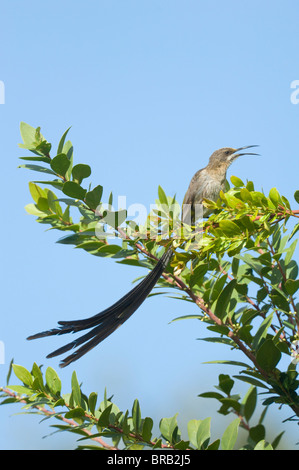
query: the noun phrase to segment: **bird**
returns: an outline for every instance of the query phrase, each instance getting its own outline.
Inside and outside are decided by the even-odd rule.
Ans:
[[[86,329],[90,331],[47,355],[47,358],[52,358],[78,348],[59,363],[60,367],[65,367],[80,358],[110,335],[126,321],[140,306],[150,293],[170,262],[173,255],[173,249],[171,245],[159,259],[155,266],[143,280],[119,300],[111,306],[91,317],[79,320],[59,321],[57,327],[29,336],[28,340],[63,334],[80,332]],[[196,172],[191,180],[183,201],[181,221],[185,224],[194,225],[198,215],[205,218],[209,216],[212,211],[203,205],[203,199],[208,199],[214,201],[218,199],[221,190],[225,189],[226,176],[227,170],[233,161],[242,155],[259,155],[255,153],[243,151],[256,146],[252,145],[236,149],[227,147],[216,150],[210,157],[207,166]]]

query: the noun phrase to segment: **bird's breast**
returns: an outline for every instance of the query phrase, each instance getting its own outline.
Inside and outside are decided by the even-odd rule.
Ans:
[[[197,190],[194,203],[198,203],[202,202],[203,198],[209,199],[215,201],[219,198],[219,194],[221,190],[224,190],[225,186],[225,178],[218,178],[213,175],[211,175],[205,172],[201,175],[201,180]]]

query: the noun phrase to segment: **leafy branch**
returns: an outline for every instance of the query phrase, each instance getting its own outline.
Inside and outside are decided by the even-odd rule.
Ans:
[[[34,363],[31,372],[19,365],[12,364],[13,372],[23,385],[8,385],[0,389],[4,398],[2,405],[15,403],[22,404],[25,412],[35,413],[45,419],[55,419],[62,423],[50,425],[57,432],[71,432],[78,435],[78,449],[99,449],[114,450],[118,448],[137,450],[145,449],[208,450],[232,450],[236,442],[239,428],[243,428],[247,433],[247,443],[241,448],[248,449],[275,449],[283,434],[278,435],[270,445],[265,439],[266,431],[262,423],[266,412],[262,412],[257,425],[251,425],[251,419],[257,405],[257,390],[253,385],[242,400],[238,394],[230,394],[234,381],[224,374],[220,375],[218,388],[220,392],[209,392],[200,396],[215,398],[221,403],[220,413],[225,416],[231,408],[237,417],[231,422],[221,437],[211,443],[211,418],[200,420],[189,420],[187,427],[188,440],[182,439],[182,432],[179,428],[176,416],[161,419],[159,425],[160,436],[153,437],[153,420],[149,417],[142,418],[140,405],[138,399],[134,400],[131,413],[127,410],[123,413],[106,393],[99,406],[97,393],[91,392],[88,397],[82,390],[74,370],[71,380],[71,393],[61,394],[61,381],[55,370],[50,367],[46,370],[44,379],[41,369]]]
[[[179,221],[180,207],[175,197],[167,196],[160,185],[155,206],[142,225],[127,217],[127,211],[123,209],[113,210],[113,194],[108,192],[105,201],[103,185],[92,186],[85,181],[91,176],[91,168],[84,163],[74,165],[73,144],[66,140],[69,130],[65,131],[58,144],[56,154],[52,157],[52,145],[42,136],[40,129],[21,122],[22,148],[29,150],[32,155],[20,158],[27,161],[22,167],[47,175],[47,180],[29,182],[29,187],[33,202],[26,206],[27,212],[37,217],[37,222],[49,225],[53,229],[68,233],[57,242],[75,246],[95,256],[110,257],[119,263],[151,269],[153,260],[158,260],[165,249],[172,244],[174,254],[170,264],[157,284],[155,294],[163,294],[166,288],[171,297],[194,303],[198,308],[195,314],[174,319],[179,320],[198,319],[213,335],[202,339],[241,351],[247,362],[218,361],[227,364],[237,365],[242,369],[234,378],[250,384],[248,395],[252,401],[260,387],[267,396],[262,403],[267,408],[273,404],[288,406],[292,414],[289,420],[299,420],[298,376],[295,365],[299,362],[299,304],[295,299],[299,288],[298,265],[294,258],[297,240],[299,210],[292,208],[290,202],[273,187],[267,195],[255,189],[252,181],[244,182],[235,176],[216,202],[207,200],[203,203],[214,212],[208,220],[200,222],[196,228],[196,236],[182,236],[182,227]],[[68,408],[65,414],[48,413],[60,419],[73,419],[77,424],[65,422],[66,429],[83,432],[86,439],[91,425],[100,426],[100,435],[92,435],[93,439],[107,437],[114,439],[113,446],[117,446],[121,438],[124,447],[169,445],[175,448],[206,448],[205,441],[196,441],[188,435],[188,441],[182,440],[175,418],[164,418],[160,424],[161,437],[147,439],[152,422],[150,417],[140,422],[137,403],[130,419],[128,412],[120,413],[108,399],[97,411],[104,414],[99,425],[99,415],[88,414],[89,400],[81,393],[81,411],[73,411],[73,403],[56,397],[58,404]],[[27,390],[2,389],[8,400],[19,401],[45,415],[44,404],[54,409],[53,395],[46,395],[45,388],[34,388],[38,377],[41,385],[41,377],[36,364],[25,381],[17,374]],[[218,386],[227,396],[210,392],[205,397],[215,398],[223,404],[220,410],[237,414],[229,436],[235,436],[237,427],[243,427],[253,434],[246,418],[248,414],[238,396],[230,395],[233,378],[222,375]],[[204,435],[208,420],[195,425],[198,435]],[[259,439],[248,441],[252,449],[264,440],[264,432],[258,434]],[[289,360],[289,366],[283,371],[282,356]],[[299,204],[299,191],[295,191],[294,200]],[[61,192],[63,197],[58,197],[49,187]],[[81,424],[77,419],[76,412],[81,413]],[[47,392],[51,391],[46,376]],[[107,413],[109,420],[102,422]],[[97,442],[105,448],[105,443]]]

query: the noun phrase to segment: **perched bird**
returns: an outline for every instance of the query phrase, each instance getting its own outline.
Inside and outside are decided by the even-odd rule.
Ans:
[[[110,335],[132,315],[144,301],[151,291],[166,268],[173,254],[171,246],[161,257],[151,272],[135,287],[110,307],[87,319],[70,321],[58,321],[58,327],[28,337],[29,340],[54,335],[60,335],[68,333],[74,333],[91,328],[90,331],[71,342],[49,354],[46,358],[52,358],[80,346],[78,349],[61,361],[60,367],[64,367],[77,360]],[[203,206],[202,202],[204,198],[215,201],[218,199],[220,191],[225,189],[226,173],[228,168],[235,159],[242,155],[259,155],[254,153],[240,152],[256,146],[252,145],[238,149],[228,148],[219,149],[212,154],[206,167],[196,172],[191,181],[183,201],[182,216],[182,221],[191,225],[197,220],[197,216],[206,217],[210,214],[210,210]]]

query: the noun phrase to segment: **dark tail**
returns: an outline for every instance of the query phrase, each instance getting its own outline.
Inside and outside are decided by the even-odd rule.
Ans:
[[[46,358],[51,358],[64,353],[82,344],[82,346],[73,353],[61,361],[60,367],[64,367],[77,360],[115,331],[120,326],[134,313],[147,297],[159,279],[169,262],[172,256],[172,250],[170,247],[163,255],[154,268],[139,284],[113,305],[94,316],[83,320],[67,321],[58,321],[59,327],[42,332],[28,337],[29,340],[55,335],[60,335],[68,333],[75,333],[87,329],[92,328],[92,330],[82,336],[49,354]]]

